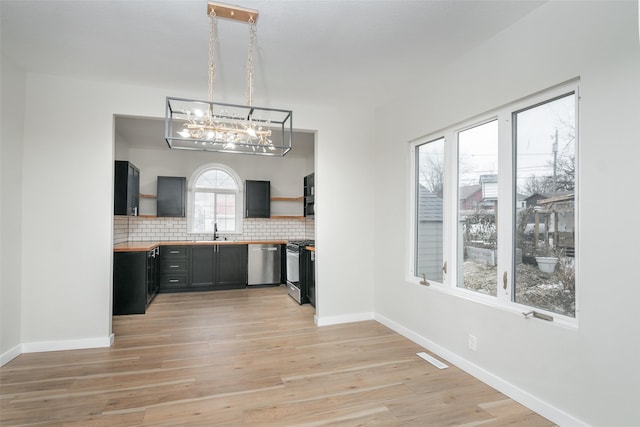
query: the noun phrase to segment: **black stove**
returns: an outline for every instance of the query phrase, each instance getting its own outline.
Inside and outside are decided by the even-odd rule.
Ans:
[[[302,249],[306,246],[314,246],[315,244],[315,240],[311,239],[304,239],[300,240],[292,240],[287,243],[286,249],[292,251],[302,251]]]
[[[308,303],[309,299],[307,295],[307,289],[303,287],[300,282],[300,275],[305,273],[302,264],[302,255],[305,247],[315,245],[315,241],[310,239],[305,239],[303,240],[290,240],[286,246],[286,263],[287,281],[288,293],[294,300],[300,304]]]

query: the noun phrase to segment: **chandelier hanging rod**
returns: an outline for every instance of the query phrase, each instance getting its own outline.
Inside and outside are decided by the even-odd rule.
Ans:
[[[210,15],[213,13],[218,17],[244,22],[256,22],[258,18],[258,11],[256,10],[212,2],[208,2],[207,10],[207,14]]]

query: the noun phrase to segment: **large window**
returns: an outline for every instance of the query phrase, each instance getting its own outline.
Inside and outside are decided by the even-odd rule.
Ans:
[[[221,165],[209,165],[198,170],[192,178],[190,188],[190,229],[191,233],[213,234],[215,230],[221,233],[240,233],[240,224],[241,200],[239,180],[235,173],[230,169]]]
[[[412,143],[414,195],[411,278],[416,282],[426,279],[443,290],[524,312],[535,311],[572,323],[576,315],[578,213],[576,196],[578,183],[577,164],[578,135],[576,82],[528,98],[487,113],[481,118],[448,128],[436,135]]]

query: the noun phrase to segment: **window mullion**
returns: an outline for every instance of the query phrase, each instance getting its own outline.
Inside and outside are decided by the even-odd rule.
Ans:
[[[444,277],[444,282],[447,287],[455,289],[458,276],[457,249],[456,240],[457,232],[456,228],[457,222],[457,173],[457,146],[454,132],[450,129],[445,134],[445,162],[444,185],[444,201],[443,205],[445,226],[443,247],[444,253],[444,260],[447,264],[447,272]]]
[[[497,210],[498,214],[497,225],[498,232],[497,271],[497,297],[499,301],[510,304],[513,282],[513,265],[514,255],[513,234],[514,230],[513,221],[514,187],[512,129],[512,122],[509,111],[503,108],[498,114],[499,173],[498,178],[499,204]]]

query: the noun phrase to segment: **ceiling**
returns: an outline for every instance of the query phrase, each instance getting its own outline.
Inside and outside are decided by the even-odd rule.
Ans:
[[[254,53],[254,106],[289,109],[293,104],[374,106],[383,104],[404,91],[410,91],[412,82],[423,80],[542,5],[546,0],[248,0],[232,0],[234,4],[258,10],[256,49]],[[0,0],[0,20],[2,53],[25,70],[82,79],[161,88],[170,96],[207,99],[209,22],[205,0]],[[248,42],[248,25],[219,18],[214,99],[218,102],[246,104],[246,65]]]

